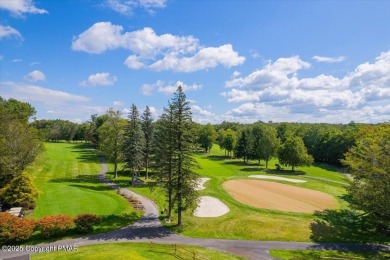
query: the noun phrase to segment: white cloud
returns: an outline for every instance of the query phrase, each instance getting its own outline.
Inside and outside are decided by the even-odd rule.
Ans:
[[[257,59],[261,57],[261,55],[255,50],[250,50],[250,54],[253,59]]]
[[[42,72],[38,70],[35,70],[29,73],[25,76],[25,79],[31,82],[44,81],[45,79],[45,74]]]
[[[110,86],[114,84],[117,80],[117,78],[116,76],[112,76],[108,73],[104,72],[102,73],[97,73],[89,76],[87,80],[80,82],[80,86]]]
[[[341,62],[345,60],[345,57],[341,56],[337,57],[330,57],[318,56],[316,55],[311,58],[318,62],[333,63]]]
[[[246,76],[233,78],[224,84],[231,90],[220,93],[230,102],[247,102],[229,111],[225,116],[232,119],[246,116],[246,120],[258,121],[264,113],[270,113],[268,119],[275,121],[275,116],[285,121],[334,122],[348,122],[352,120],[364,122],[379,122],[390,118],[389,104],[390,100],[390,51],[380,54],[372,64],[368,62],[361,64],[352,72],[340,78],[330,75],[321,75],[314,77],[299,78],[298,74],[300,70],[310,68],[310,64],[302,60],[297,56],[278,59],[253,72]],[[267,111],[258,114],[254,111]]]
[[[21,83],[11,82],[0,82],[0,86],[2,87],[2,94],[6,98],[14,98],[23,101],[32,102],[36,102],[53,105],[60,104],[68,102],[85,102],[89,101],[89,98],[82,96],[72,94],[62,91],[45,88],[39,86]]]
[[[113,106],[122,106],[125,104],[123,102],[119,101],[114,101],[113,104]]]
[[[10,26],[8,26],[0,25],[0,40],[4,38],[15,38],[21,40],[23,40],[23,38],[19,31],[18,31]]]
[[[41,14],[49,13],[45,9],[40,9],[34,6],[34,2],[31,0],[1,0],[0,3],[0,9],[4,9],[11,12],[13,15],[17,16],[22,17],[24,13]]]
[[[157,35],[153,29],[147,27],[140,30],[129,32],[123,32],[123,27],[118,25],[114,25],[109,22],[98,22],[72,40],[72,49],[76,51],[82,51],[94,54],[99,54],[106,51],[120,48],[129,50],[131,53],[123,63],[131,69],[135,69],[146,68],[159,71],[166,70],[170,70],[182,72],[191,72],[199,70],[209,69],[221,65],[228,68],[240,65],[245,61],[245,57],[239,55],[233,48],[231,44],[227,44],[217,47],[204,47],[199,44],[199,40],[191,36],[178,36],[170,34]]]
[[[124,63],[128,68],[133,69],[139,69],[144,67],[144,65],[136,55],[130,55],[124,62]]]
[[[191,112],[195,115],[208,116],[212,116],[215,114],[213,113],[212,112],[202,108],[196,105],[192,105],[191,108]]]
[[[106,0],[106,6],[111,9],[123,15],[132,15],[135,9],[139,8],[143,8],[144,9],[150,13],[154,13],[154,10],[160,8],[160,9],[165,7],[166,5],[166,0]]]
[[[219,47],[209,47],[200,49],[194,56],[190,57],[181,57],[176,53],[171,53],[167,55],[162,59],[150,65],[150,68],[158,71],[167,70],[172,70],[182,72],[190,72],[212,68],[216,67],[218,65],[222,65],[228,68],[235,66],[241,65],[245,61],[244,57],[238,55],[238,53],[234,51],[231,44],[227,44]]]
[[[191,85],[188,85],[181,81],[177,81],[176,83],[170,83],[166,84],[164,81],[158,80],[156,83],[152,84],[144,84],[140,89],[142,94],[145,95],[152,95],[154,91],[160,92],[166,95],[167,95],[171,94],[175,92],[179,86],[181,86],[185,92],[192,91],[200,90],[203,86],[195,83]]]
[[[30,65],[32,66],[36,65],[40,65],[42,63],[38,62],[34,61],[36,62],[31,62]]]

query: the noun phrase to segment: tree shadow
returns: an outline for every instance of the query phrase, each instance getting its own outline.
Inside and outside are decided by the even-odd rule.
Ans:
[[[83,188],[94,189],[94,188],[102,190],[110,190],[110,188],[104,189],[107,186],[104,185],[98,180],[97,175],[77,175],[76,177],[70,178],[60,178],[52,179],[48,182],[57,183],[73,183],[69,186],[73,186]],[[76,185],[79,184],[84,184],[82,183],[89,184],[98,184],[98,187],[95,186],[95,187],[87,185]]]
[[[320,242],[332,242],[336,241],[341,242],[379,242],[390,241],[390,237],[387,237],[378,233],[375,224],[371,221],[369,216],[360,213],[352,210],[326,210],[320,212],[318,211],[314,214],[317,218],[310,225],[311,231],[312,233],[310,237],[313,241]]]
[[[293,176],[305,175],[307,174],[303,171],[299,171],[283,170],[271,169],[267,169],[266,172],[270,174],[284,175]]]
[[[264,171],[265,169],[265,167],[248,167],[240,169],[240,171],[249,172],[255,172]]]
[[[215,161],[222,161],[228,158],[222,155],[208,155],[207,158],[208,159]]]

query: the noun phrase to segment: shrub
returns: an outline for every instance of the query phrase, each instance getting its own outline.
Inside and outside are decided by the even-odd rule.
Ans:
[[[69,216],[61,214],[62,215],[58,215],[48,216],[43,218],[38,221],[38,228],[41,232],[41,235],[46,238],[55,237],[65,234],[68,231],[74,227],[74,223],[72,218]]]
[[[5,191],[4,190],[2,196],[5,202],[12,206],[18,206],[27,205],[30,210],[33,207],[35,207],[35,201],[38,196],[38,190],[34,184],[31,176],[28,173],[24,172],[12,179]]]
[[[22,219],[7,213],[0,213],[0,244],[3,244],[13,242],[18,242],[26,240],[30,238],[36,226],[36,222],[31,219]]]
[[[81,233],[87,233],[92,231],[93,229],[93,225],[99,224],[101,221],[101,217],[93,214],[81,214],[77,216],[76,216],[74,220],[74,222],[76,226],[76,230]]]

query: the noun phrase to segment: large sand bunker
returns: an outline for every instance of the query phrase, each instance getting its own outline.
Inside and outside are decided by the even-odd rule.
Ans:
[[[276,210],[293,212],[312,213],[317,210],[332,209],[336,208],[337,203],[335,198],[328,194],[318,191],[293,186],[274,182],[254,180],[232,180],[224,183],[223,186],[235,199],[242,203],[250,205],[255,207]]]
[[[227,214],[230,210],[225,204],[218,199],[213,197],[207,196],[203,196],[199,197],[198,207],[196,209],[194,213],[195,216],[200,217],[218,217]]]
[[[247,177],[253,178],[266,179],[276,180],[280,180],[289,182],[298,183],[303,183],[307,182],[305,180],[301,180],[289,178],[287,178],[276,176],[257,175],[251,175]]]

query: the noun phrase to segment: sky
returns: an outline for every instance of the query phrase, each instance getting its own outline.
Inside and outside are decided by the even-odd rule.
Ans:
[[[390,1],[323,1],[207,0],[0,0],[0,96],[28,102],[37,109],[37,119],[63,119],[78,122],[88,121],[93,114],[102,114],[110,108],[122,111],[125,117],[133,102],[142,112],[149,105],[156,120],[177,88],[181,84],[190,103],[194,121],[202,123],[218,123],[225,121],[248,123],[259,121],[347,123],[351,121],[369,123],[388,122],[390,118]]]

